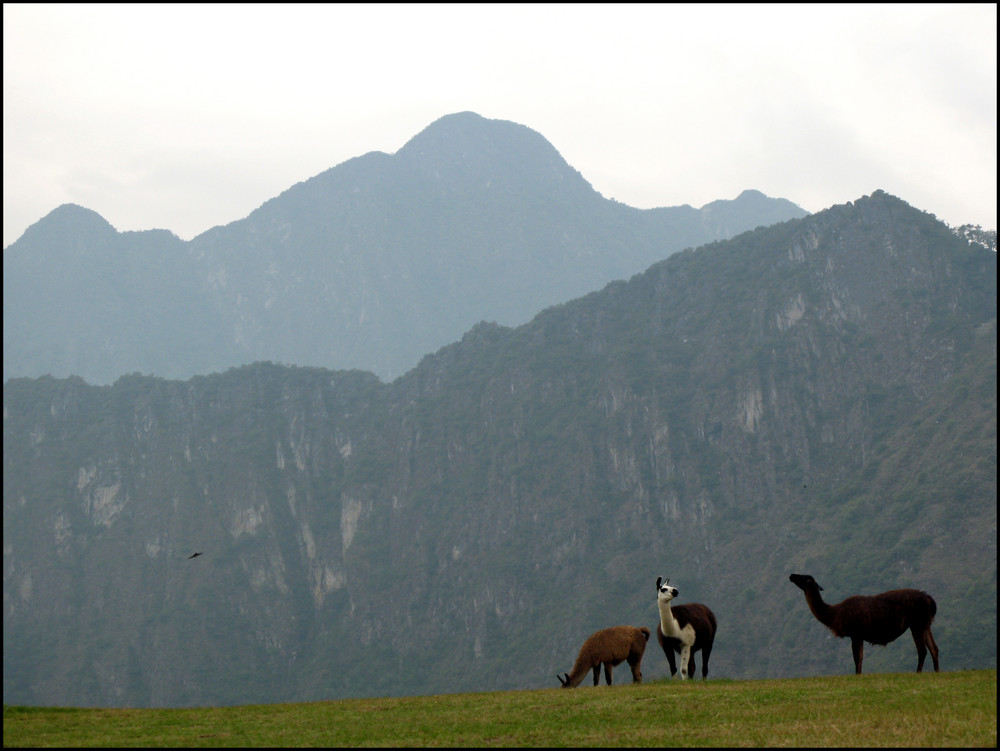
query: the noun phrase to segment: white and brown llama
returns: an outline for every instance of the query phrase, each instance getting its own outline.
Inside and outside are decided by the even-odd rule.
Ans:
[[[928,593],[914,589],[896,589],[872,596],[850,596],[838,604],[826,604],[819,593],[822,589],[811,575],[791,574],[788,579],[803,591],[812,614],[837,637],[851,638],[856,674],[862,674],[864,642],[883,646],[893,641],[909,629],[915,643],[918,657],[917,672],[922,672],[927,650],[931,655],[935,672],[939,672],[939,651],[931,631],[931,626],[937,609],[935,600]]]
[[[657,639],[667,658],[672,676],[677,672],[674,653],[680,652],[680,671],[682,680],[693,676],[695,668],[694,653],[700,650],[702,654],[702,678],[707,678],[709,661],[717,628],[717,621],[713,612],[705,605],[698,603],[682,605],[672,605],[672,600],[678,596],[679,592],[677,588],[670,585],[668,578],[665,582],[663,577],[658,577],[656,582],[657,598],[660,620],[657,630]]]

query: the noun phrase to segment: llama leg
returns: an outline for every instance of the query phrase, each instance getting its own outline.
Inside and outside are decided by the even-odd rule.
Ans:
[[[612,663],[608,662],[604,664],[604,669],[606,684],[611,687],[612,683]]]
[[[681,678],[682,680],[686,680],[689,676],[690,672],[690,668],[689,663],[691,659],[691,649],[690,645],[684,644],[681,650],[680,662]]]
[[[712,642],[708,642],[702,649],[702,672],[703,680],[707,679],[709,659],[713,645]]]
[[[675,675],[677,671],[673,650],[672,648],[664,650],[669,664],[671,678]]]
[[[925,631],[926,643],[931,655],[935,672],[939,672],[939,651],[930,628]]]
[[[863,650],[864,652],[863,644],[863,640],[859,637],[852,637],[852,649],[856,670],[856,674],[862,674]]]
[[[634,683],[642,683],[642,677],[640,669],[640,664],[641,656],[640,660],[630,661],[629,663],[631,670],[633,678]]]
[[[929,650],[933,661],[935,672],[939,672],[938,650],[931,631],[929,627],[918,632],[915,628],[911,628],[911,632],[917,649],[918,658],[917,673],[922,672],[923,667],[927,651]]]
[[[593,669],[593,683],[595,687],[599,685],[601,664],[597,664]]]
[[[911,628],[911,632],[917,651],[918,660],[916,673],[922,672],[926,656],[927,649],[924,636],[926,632],[915,626]]]

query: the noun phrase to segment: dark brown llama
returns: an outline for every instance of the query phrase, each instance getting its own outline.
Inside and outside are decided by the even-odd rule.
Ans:
[[[589,671],[593,671],[594,687],[599,684],[601,667],[603,664],[606,683],[610,686],[612,682],[612,667],[626,660],[630,667],[634,683],[641,683],[642,679],[640,664],[651,632],[648,628],[622,625],[600,630],[591,635],[583,644],[571,672],[564,677],[557,675],[563,688],[572,688],[580,684]]]
[[[939,651],[932,634],[931,625],[936,613],[936,602],[928,593],[914,589],[896,589],[872,596],[850,596],[838,604],[826,604],[819,593],[823,589],[810,575],[790,574],[789,580],[804,591],[808,606],[815,617],[838,637],[847,637],[851,639],[856,674],[862,674],[864,641],[877,645],[887,645],[909,629],[915,642],[918,657],[917,672],[922,672],[927,650],[931,655],[935,672],[939,672]]]

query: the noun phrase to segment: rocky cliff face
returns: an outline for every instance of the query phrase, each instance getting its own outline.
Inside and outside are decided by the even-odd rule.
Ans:
[[[924,587],[938,599],[937,639],[945,668],[995,666],[996,590],[996,257],[895,198],[878,193],[845,206],[673,256],[628,281],[545,311],[518,329],[482,323],[390,385],[367,373],[259,364],[182,382],[133,375],[101,388],[76,379],[16,379],[4,386],[4,690],[6,703],[197,705],[554,686],[587,635],[610,624],[656,625],[654,579],[668,575],[686,601],[707,602],[720,618],[711,676],[750,677],[850,672],[849,646],[826,635],[786,576],[794,570],[813,574],[832,600],[902,586]],[[866,657],[866,669],[913,670],[913,646],[903,639]],[[667,672],[664,658],[651,647],[642,670],[650,680]]]

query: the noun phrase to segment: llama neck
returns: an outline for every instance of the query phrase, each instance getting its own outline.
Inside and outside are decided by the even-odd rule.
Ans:
[[[808,606],[815,617],[823,624],[829,626],[832,619],[832,612],[830,606],[824,602],[821,596],[817,590],[807,590],[805,594]]]
[[[658,605],[660,614],[660,631],[665,636],[678,636],[681,630],[680,625],[672,613],[670,601],[658,601]]]

